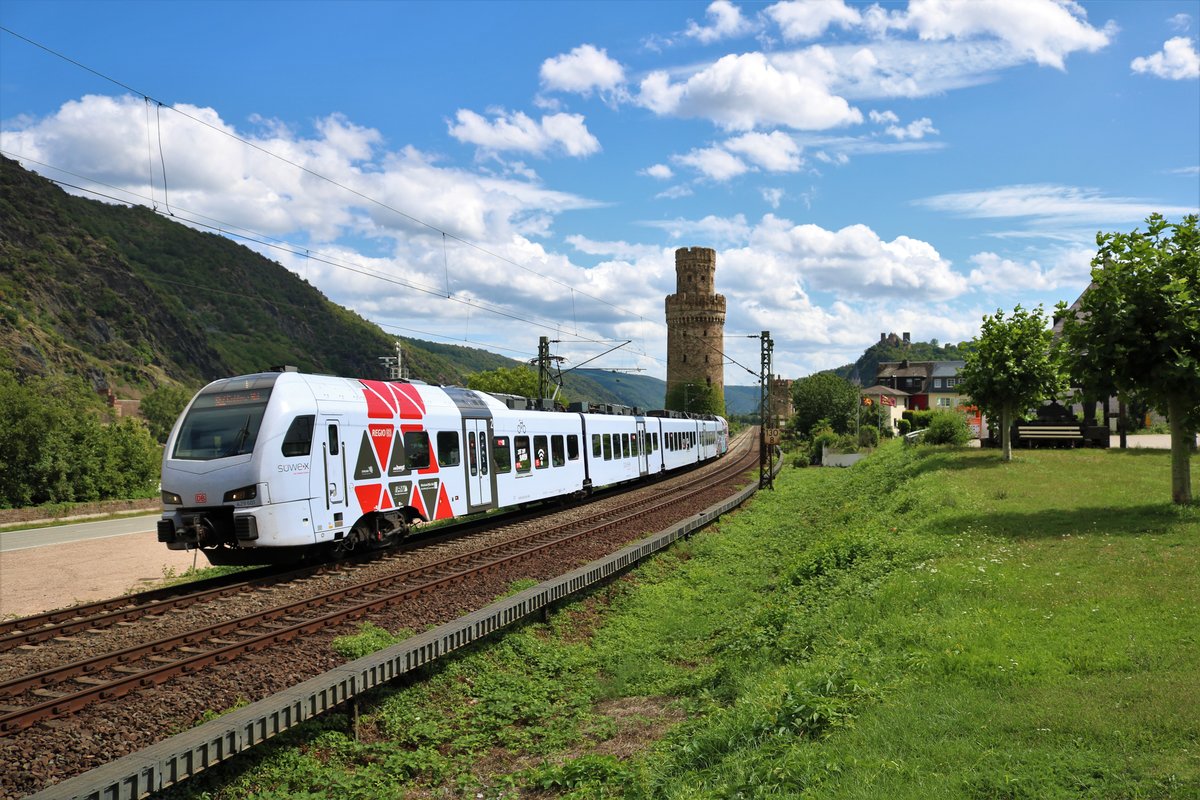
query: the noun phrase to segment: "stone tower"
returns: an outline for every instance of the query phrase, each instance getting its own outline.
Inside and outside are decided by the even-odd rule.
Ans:
[[[679,410],[709,410],[724,414],[723,381],[724,362],[723,329],[726,313],[726,297],[715,292],[714,277],[716,266],[716,252],[709,247],[678,248],[675,253],[677,282],[676,293],[665,297],[667,332],[667,407]],[[711,403],[697,406],[690,394],[692,386],[707,388]]]

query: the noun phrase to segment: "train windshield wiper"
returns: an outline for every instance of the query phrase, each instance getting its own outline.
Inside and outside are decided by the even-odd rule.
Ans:
[[[231,447],[225,455],[230,456],[242,454],[242,448],[250,434],[252,415],[248,415],[243,427],[239,430]]]

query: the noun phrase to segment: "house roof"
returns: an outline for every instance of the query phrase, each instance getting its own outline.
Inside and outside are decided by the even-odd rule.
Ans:
[[[932,368],[931,377],[954,377],[965,365],[965,361],[956,360],[954,361],[944,361],[932,362]]]
[[[877,384],[861,390],[861,394],[865,396],[886,395],[901,397],[906,397],[911,395],[907,392],[882,385]]]

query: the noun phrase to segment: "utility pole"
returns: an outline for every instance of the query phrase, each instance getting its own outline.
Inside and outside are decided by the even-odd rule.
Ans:
[[[399,380],[408,380],[408,375],[403,363],[402,345],[399,339],[394,342],[395,351],[395,355],[391,356],[379,357],[378,360],[382,362],[385,372],[386,379],[394,381]]]
[[[773,468],[775,448],[779,443],[779,430],[774,424],[771,402],[770,385],[773,372],[772,356],[773,352],[773,342],[769,331],[762,331],[760,340],[760,488],[773,488]]]

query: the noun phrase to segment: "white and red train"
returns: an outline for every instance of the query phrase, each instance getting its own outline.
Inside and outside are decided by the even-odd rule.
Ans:
[[[503,400],[484,392],[414,383],[348,379],[281,371],[218,380],[201,389],[182,414],[165,445],[162,473],[163,514],[157,537],[171,549],[200,548],[212,564],[255,564],[291,560],[381,543],[406,534],[413,522],[446,519],[551,499],[582,495],[599,488],[690,466],[726,453],[729,429],[724,418],[531,410],[515,399]]]

